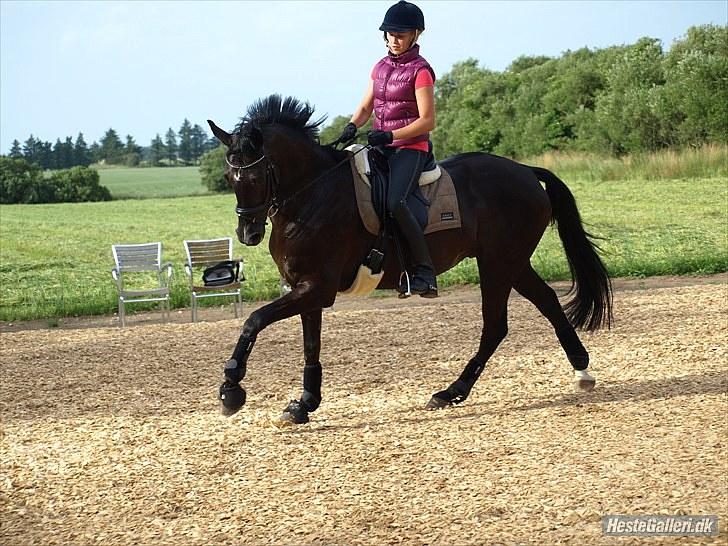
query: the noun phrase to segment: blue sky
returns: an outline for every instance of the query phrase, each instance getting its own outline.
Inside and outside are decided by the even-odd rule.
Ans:
[[[158,133],[163,134],[169,126],[177,130],[185,117],[202,126],[208,117],[229,130],[254,99],[276,92],[307,100],[317,107],[317,114],[349,115],[361,99],[372,65],[386,52],[378,28],[386,8],[394,1],[196,2],[58,2],[1,0],[0,5],[0,152],[6,153],[15,137],[22,142],[31,134],[48,141],[83,132],[88,143],[99,139],[110,126],[123,137],[129,133],[144,146]],[[462,2],[420,1],[428,27],[420,41],[423,53],[439,75],[450,70],[454,63],[473,56],[485,67],[500,71],[520,55],[558,55],[565,50],[630,43],[645,35],[661,39],[666,49],[693,24],[728,24],[728,1],[578,1]]]

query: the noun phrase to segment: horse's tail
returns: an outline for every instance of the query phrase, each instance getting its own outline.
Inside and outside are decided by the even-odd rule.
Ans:
[[[572,286],[569,292],[575,295],[564,307],[567,316],[574,327],[595,330],[603,326],[610,327],[613,319],[612,312],[612,286],[605,266],[598,254],[599,247],[590,239],[596,238],[584,230],[574,197],[566,184],[551,172],[540,167],[530,167],[539,179],[544,182],[547,194],[551,202],[552,212],[552,222],[557,224],[559,236],[564,247],[572,278]]]

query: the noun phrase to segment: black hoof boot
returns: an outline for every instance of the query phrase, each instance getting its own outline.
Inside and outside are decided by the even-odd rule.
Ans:
[[[221,413],[226,416],[230,416],[234,414],[245,404],[246,398],[246,392],[239,384],[226,381],[220,386],[218,399],[222,402]]]
[[[470,390],[467,385],[463,380],[457,380],[445,390],[434,394],[425,409],[430,410],[443,409],[450,406],[464,402],[468,397]]]
[[[440,391],[432,396],[430,400],[427,404],[425,408],[427,410],[436,410],[443,409],[452,405],[452,401],[450,399],[447,391]]]
[[[304,404],[297,400],[292,400],[288,405],[281,416],[280,420],[285,423],[296,424],[304,424],[309,422],[309,414],[308,410]]]

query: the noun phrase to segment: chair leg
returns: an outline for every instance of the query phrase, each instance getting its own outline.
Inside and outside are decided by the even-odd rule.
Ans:
[[[242,311],[242,302],[240,290],[239,290],[235,300],[234,303],[235,314],[235,318],[239,318],[239,312],[241,315]]]
[[[195,294],[192,294],[191,298],[192,306],[192,321],[193,323],[197,321],[197,303]]]
[[[123,298],[119,298],[118,306],[119,310],[119,314],[120,326],[123,328],[125,325],[124,304]]]

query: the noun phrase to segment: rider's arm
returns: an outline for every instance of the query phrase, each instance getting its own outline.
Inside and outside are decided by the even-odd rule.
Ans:
[[[373,82],[371,79],[366,92],[362,101],[353,115],[350,121],[352,123],[358,128],[364,125],[369,119],[372,113],[374,103],[373,86]]]
[[[395,140],[415,137],[431,131],[435,128],[435,113],[434,86],[430,85],[415,89],[415,96],[420,117],[410,124],[402,128],[393,131],[393,136]]]

